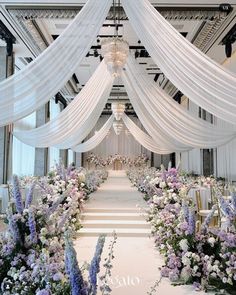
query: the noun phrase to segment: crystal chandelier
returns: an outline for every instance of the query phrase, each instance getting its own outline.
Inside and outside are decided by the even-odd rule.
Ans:
[[[120,135],[121,132],[123,128],[123,124],[119,122],[114,122],[113,125],[114,130],[116,134],[116,135]]]
[[[119,121],[122,117],[122,116],[124,113],[125,109],[125,105],[122,103],[117,102],[113,102],[111,106],[112,111],[117,121]]]
[[[116,77],[120,75],[123,68],[126,62],[128,56],[129,50],[129,46],[127,42],[121,38],[115,37],[111,38],[108,38],[104,40],[101,44],[101,49],[102,55],[104,58],[105,62],[107,65],[108,69],[114,77]]]

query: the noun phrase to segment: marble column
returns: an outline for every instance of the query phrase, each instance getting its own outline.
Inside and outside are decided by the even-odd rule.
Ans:
[[[44,176],[47,174],[48,170],[48,148],[36,148],[35,151],[35,159],[34,174],[37,176]],[[48,109],[49,107],[48,102],[47,104],[38,110],[36,112],[36,127],[38,127],[48,122],[49,118]]]
[[[11,125],[0,127],[0,184],[7,183],[7,180],[11,179],[12,171],[12,134],[11,132],[13,128],[13,127],[12,123]],[[2,81],[13,74],[14,72],[14,55],[13,51],[9,52],[5,46],[1,46],[0,49],[0,81]]]
[[[59,153],[60,157],[60,159],[61,163],[65,166],[63,167],[66,167],[68,166],[68,150],[66,149],[62,149],[62,151],[61,149]]]
[[[74,153],[76,154],[75,157],[75,162],[76,168],[80,168],[82,165],[82,153]]]

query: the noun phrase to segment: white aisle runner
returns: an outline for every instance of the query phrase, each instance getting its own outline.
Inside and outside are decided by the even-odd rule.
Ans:
[[[150,226],[145,222],[145,217],[141,215],[137,205],[141,207],[145,206],[142,196],[131,184],[124,171],[110,171],[108,180],[103,184],[99,190],[91,195],[89,200],[86,205],[83,220],[83,229],[79,230],[78,238],[75,242],[75,246],[77,253],[79,262],[87,261],[91,261],[94,253],[97,239],[99,234],[104,233],[108,235],[106,239],[102,263],[108,252],[107,248],[111,239],[109,235],[115,230],[118,236],[117,242],[114,249],[115,259],[113,260],[112,279],[110,283],[112,290],[112,295],[145,295],[159,278],[160,274],[159,267],[163,264],[163,260],[154,247],[154,243],[150,237]],[[168,279],[163,279],[155,294],[166,295],[187,295],[195,293],[191,286],[181,286],[175,287],[171,285]],[[103,274],[103,267],[100,273]],[[204,294],[201,292],[197,294]]]

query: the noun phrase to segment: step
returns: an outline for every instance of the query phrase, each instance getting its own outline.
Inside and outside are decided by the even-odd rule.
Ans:
[[[85,208],[84,212],[87,213],[139,213],[139,208],[101,208],[103,207],[99,208],[87,208],[89,207]]]
[[[120,229],[115,229],[115,231],[118,237],[149,237],[151,234],[151,230],[149,229],[139,229],[127,228],[124,228]],[[81,237],[88,236],[86,237],[98,236],[102,234],[104,234],[108,236],[112,236],[114,232],[114,230],[109,228],[96,228],[98,229],[90,228],[83,228],[78,231],[78,236]]]
[[[114,228],[112,229],[121,228],[136,228],[141,229],[146,228],[150,228],[150,223],[149,225],[146,221],[138,220],[134,221],[128,220],[86,220],[82,222],[83,228]]]
[[[143,216],[139,213],[101,213],[86,213],[86,212],[81,215],[82,220],[145,220],[145,217]]]

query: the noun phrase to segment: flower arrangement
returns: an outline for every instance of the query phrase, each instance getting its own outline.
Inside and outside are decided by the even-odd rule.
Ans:
[[[168,169],[167,171],[163,168],[154,172],[145,170],[131,171],[127,171],[132,182],[137,186],[139,190],[145,193],[145,198],[148,203],[148,220],[152,226],[152,232],[157,249],[163,254],[164,260],[164,264],[161,270],[161,275],[169,278],[173,284],[193,284],[196,290],[219,290],[224,289],[230,294],[234,294],[236,286],[236,229],[235,225],[236,217],[236,196],[232,195],[232,201],[226,201],[221,195],[220,190],[222,183],[217,183],[216,179],[200,177],[204,185],[215,189],[217,201],[226,220],[226,228],[210,228],[210,222],[218,205],[213,206],[211,211],[198,231],[196,225],[195,207],[192,201],[187,195],[189,188],[195,184],[196,178],[188,178],[180,173],[175,169]]]
[[[95,290],[92,294],[91,286],[95,281],[85,280],[83,271],[79,268],[71,239],[80,225],[78,216],[79,216],[85,195],[83,189],[87,180],[86,177],[92,175],[88,172],[82,172],[78,170],[66,169],[59,164],[54,171],[50,172],[46,178],[38,180],[38,184],[42,191],[42,196],[36,205],[32,203],[35,180],[32,183],[25,200],[22,199],[20,182],[17,176],[13,175],[12,200],[7,213],[7,218],[8,227],[6,231],[0,235],[0,282],[1,294],[6,295],[34,295],[69,295],[96,294]],[[92,179],[87,182],[93,183],[93,189],[105,179],[106,174],[94,171]],[[100,255],[104,244],[104,237],[98,240]],[[99,267],[93,273],[93,279],[98,274]],[[83,290],[80,284],[83,279]],[[97,259],[97,265],[101,262]],[[90,190],[85,193],[89,194]]]

